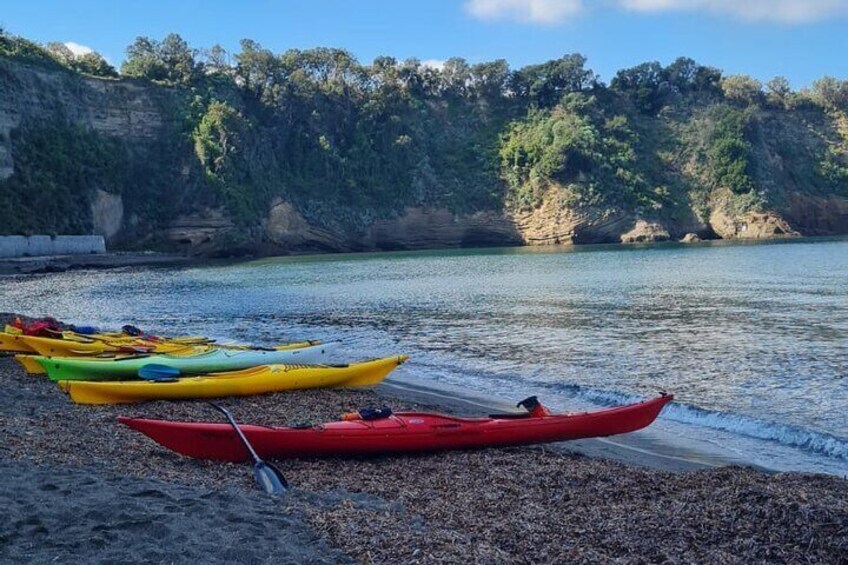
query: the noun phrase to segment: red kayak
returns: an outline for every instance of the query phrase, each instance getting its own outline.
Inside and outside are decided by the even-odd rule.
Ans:
[[[586,413],[552,415],[532,397],[521,403],[531,411],[526,414],[495,415],[485,418],[462,418],[439,414],[407,412],[388,415],[366,416],[366,411],[361,412],[362,417],[301,428],[240,425],[242,430],[262,458],[288,458],[326,456],[353,456],[525,445],[615,435],[635,431],[650,425],[673,396],[664,394],[658,398],[635,404]],[[250,456],[230,425],[225,423],[180,422],[120,417],[119,421],[151,438],[171,450],[190,457],[238,462],[250,460]]]

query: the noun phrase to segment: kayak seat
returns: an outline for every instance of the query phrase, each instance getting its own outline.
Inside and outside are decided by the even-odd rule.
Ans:
[[[494,419],[526,419],[531,417],[531,413],[506,413],[504,414],[491,414],[487,417]]]
[[[358,411],[360,418],[364,421],[371,421],[385,419],[392,415],[392,411],[388,406],[383,406],[379,408],[365,408]]]
[[[315,425],[310,423],[300,422],[302,423],[297,423],[290,426],[289,427],[289,428],[294,429],[307,429],[311,428]]]

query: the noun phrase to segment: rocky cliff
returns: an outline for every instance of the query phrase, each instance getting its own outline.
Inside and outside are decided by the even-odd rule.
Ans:
[[[823,150],[844,161],[845,151],[838,124],[816,112],[815,119],[784,111],[762,111],[752,118],[757,125],[748,131],[751,190],[743,194],[712,176],[714,140],[698,135],[710,119],[708,111],[630,118],[633,125],[623,136],[604,116],[596,132],[606,146],[620,150],[626,138],[636,154],[606,178],[604,161],[593,164],[563,145],[560,167],[542,176],[535,170],[509,184],[513,154],[504,157],[500,174],[491,157],[508,122],[522,124],[524,110],[491,108],[475,102],[465,114],[444,101],[426,101],[415,111],[428,113],[428,130],[404,127],[416,119],[398,110],[391,116],[367,116],[368,120],[384,120],[395,129],[367,166],[376,177],[393,159],[408,162],[401,175],[365,189],[348,170],[356,153],[343,154],[347,131],[317,135],[321,130],[303,132],[313,146],[287,137],[277,120],[231,86],[215,94],[230,104],[222,111],[197,87],[167,86],[130,79],[100,79],[0,57],[0,195],[10,218],[3,223],[11,233],[70,231],[104,234],[111,247],[174,250],[203,255],[282,254],[291,252],[389,250],[492,245],[547,245],[644,242],[720,238],[764,238],[848,233],[848,192],[843,185],[820,186],[816,170]],[[626,176],[641,182],[630,197],[598,197]],[[572,116],[554,109],[549,115],[575,127],[590,127],[588,113]],[[327,155],[307,167],[304,151],[322,151]],[[431,145],[439,131],[447,131],[441,144],[463,143],[443,149]],[[354,130],[366,116],[354,113],[344,118]],[[516,197],[529,181],[534,185],[533,197]],[[548,143],[554,147],[559,126],[555,123]],[[466,181],[478,187],[465,193]],[[323,115],[339,109],[324,106]]]
[[[106,136],[121,138],[131,143],[149,142],[162,136],[164,130],[173,124],[176,117],[163,111],[176,95],[168,87],[155,87],[129,80],[110,80],[88,77],[68,71],[49,69],[19,63],[0,57],[0,150],[0,179],[9,178],[14,172],[14,157],[11,145],[12,132],[28,125],[59,120],[81,125]]]

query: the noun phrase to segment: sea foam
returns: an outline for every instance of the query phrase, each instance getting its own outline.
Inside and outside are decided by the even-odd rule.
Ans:
[[[771,441],[823,455],[848,461],[848,440],[829,434],[806,429],[800,427],[773,422],[721,411],[710,410],[675,401],[664,408],[660,418],[707,428],[729,432],[757,439]],[[580,399],[604,406],[617,406],[642,401],[644,397],[632,394],[600,390],[569,384],[556,387]]]

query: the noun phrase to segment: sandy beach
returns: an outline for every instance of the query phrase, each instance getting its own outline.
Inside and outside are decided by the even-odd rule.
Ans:
[[[11,562],[242,562],[246,563],[401,562],[441,563],[496,562],[781,562],[840,563],[848,552],[848,481],[828,476],[765,473],[741,467],[691,471],[649,469],[571,452],[566,445],[367,459],[278,461],[278,465],[294,488],[284,497],[272,498],[257,492],[249,466],[196,461],[178,456],[115,422],[118,415],[218,421],[218,416],[202,402],[156,403],[109,407],[74,406],[58,388],[39,376],[28,375],[10,358],[0,360],[0,469],[3,485],[0,501],[10,517],[0,525],[0,560]],[[239,421],[262,424],[290,424],[335,419],[345,410],[386,403],[397,409],[415,408],[459,410],[462,402],[425,405],[399,387],[383,386],[376,390],[328,390],[224,400]]]

